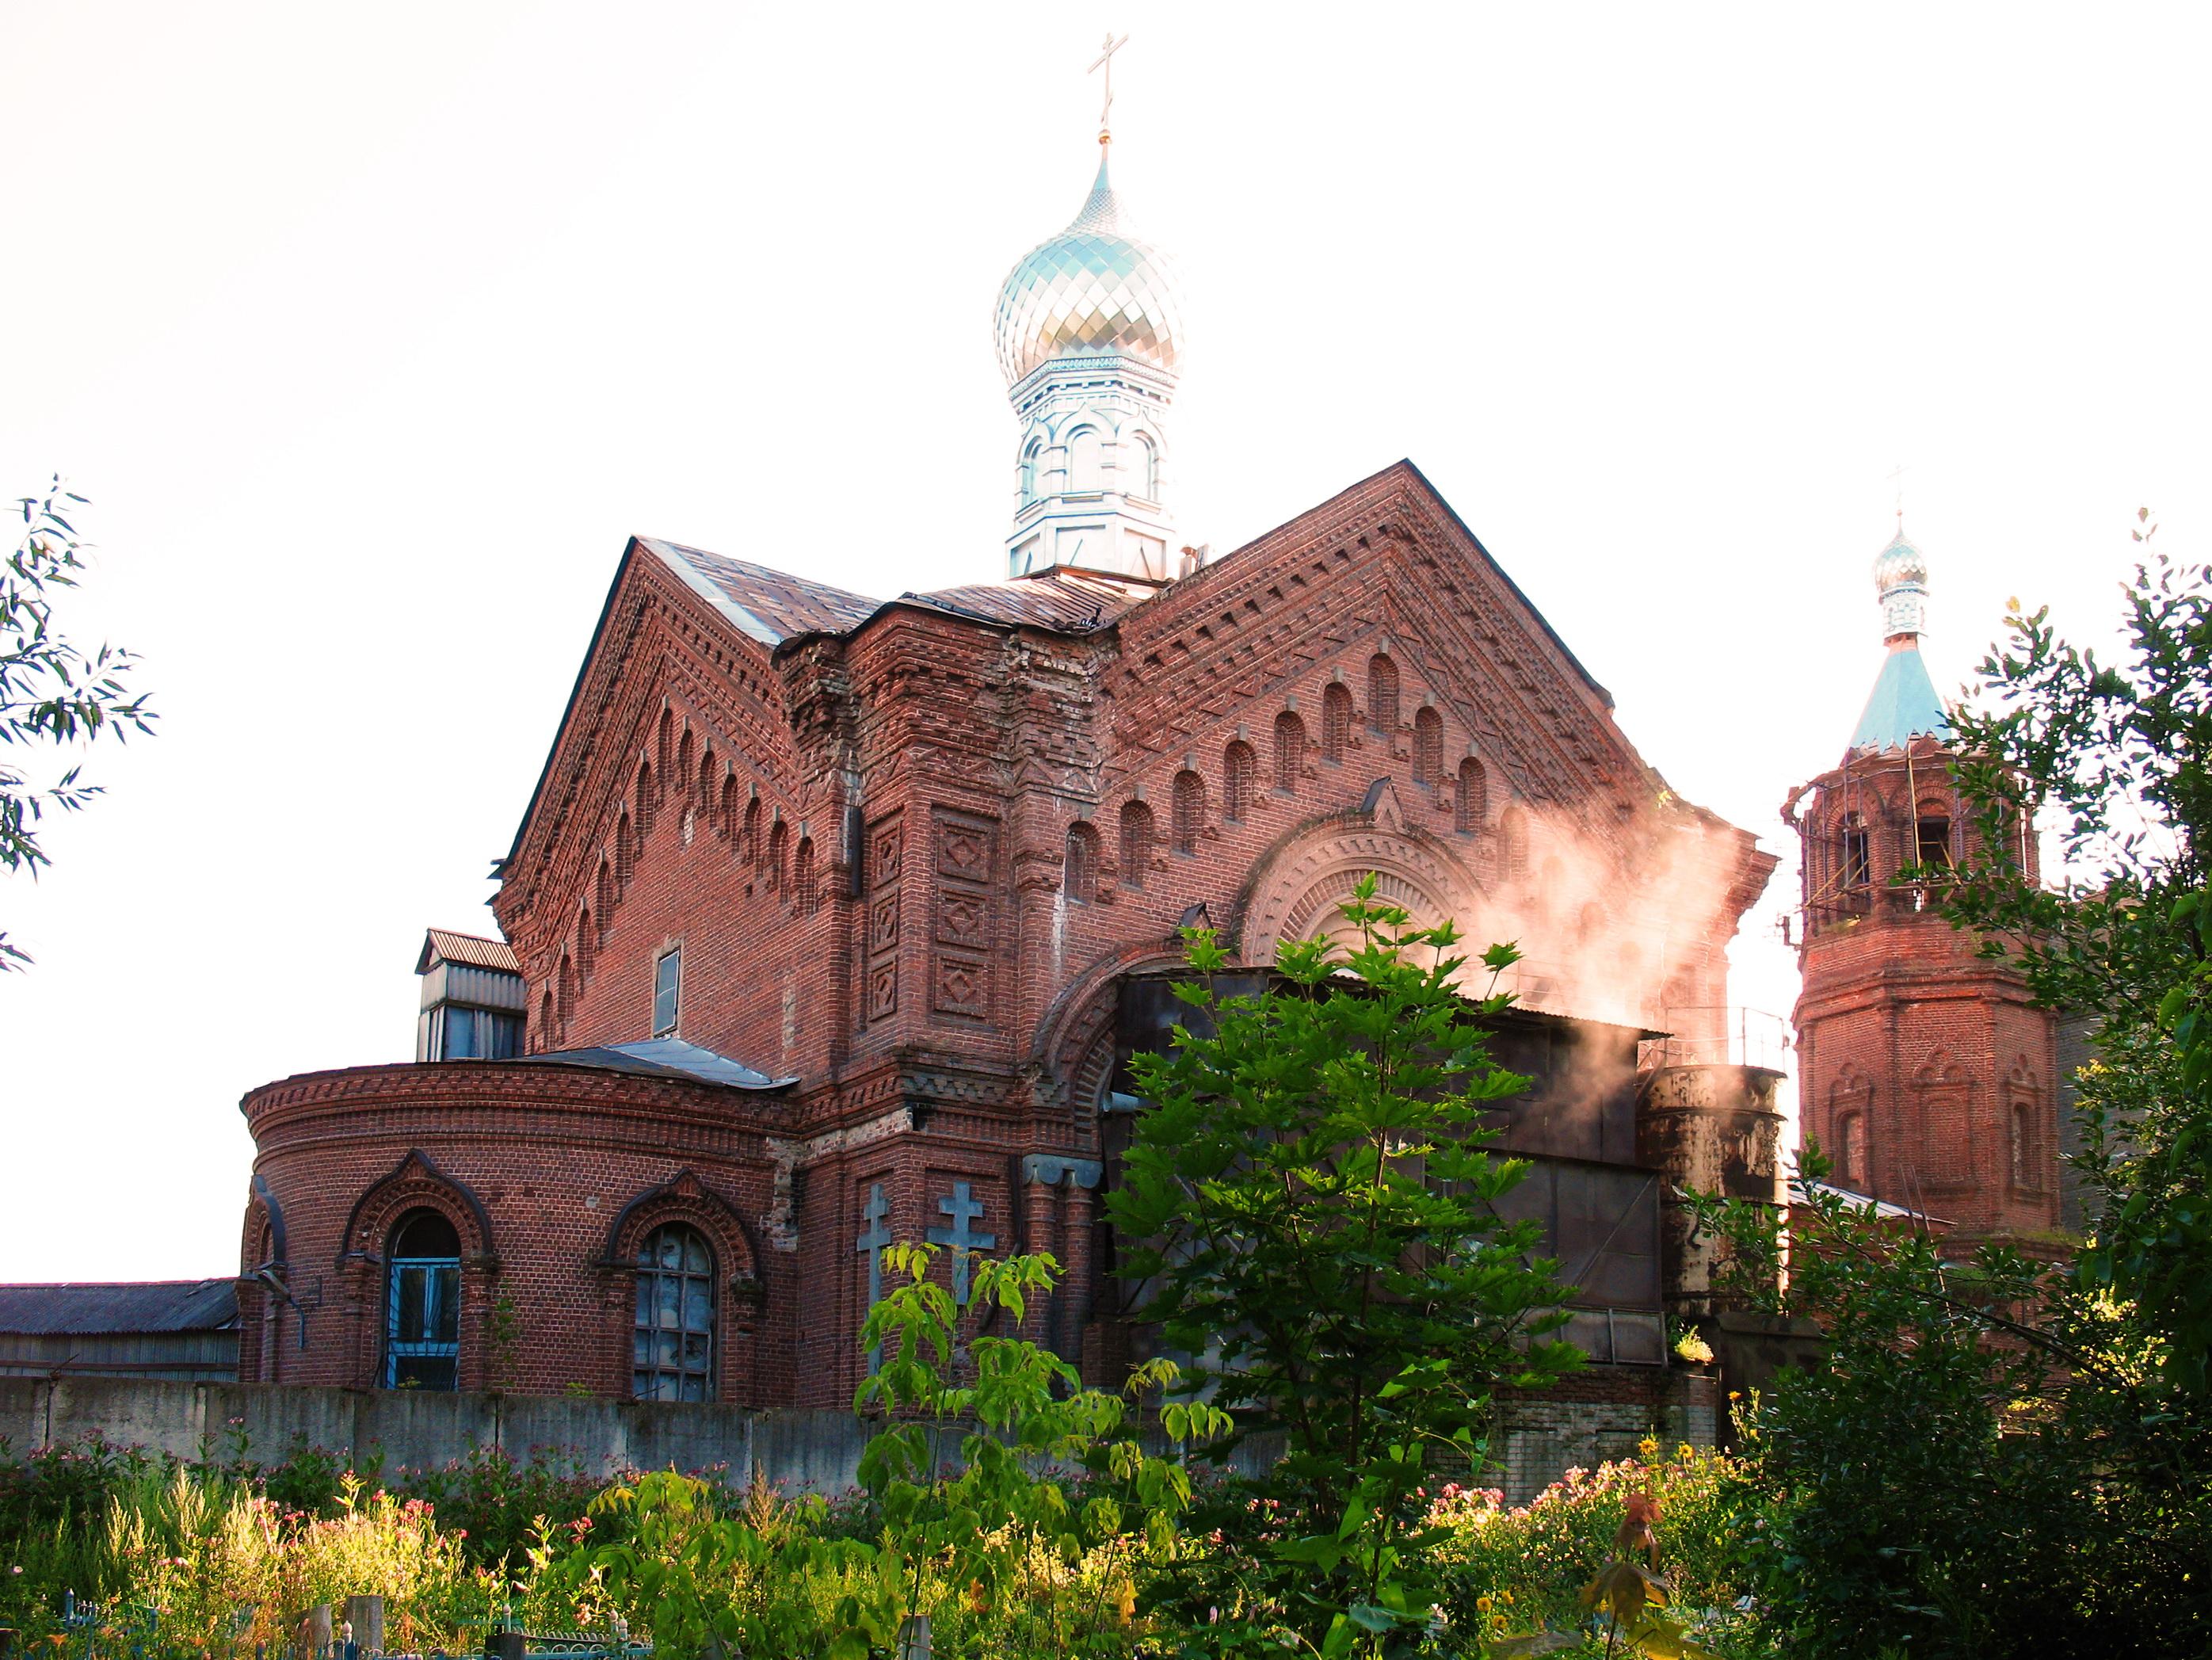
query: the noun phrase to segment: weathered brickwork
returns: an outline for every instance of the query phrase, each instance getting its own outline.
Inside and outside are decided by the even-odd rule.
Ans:
[[[1803,986],[1796,1012],[1802,1128],[1833,1160],[1835,1184],[1940,1219],[1962,1245],[2001,1236],[2033,1250],[2057,1249],[2051,1235],[2061,1225],[2059,1065],[2055,1016],[2033,1005],[2017,973],[1978,956],[1976,936],[1953,927],[1937,909],[1941,884],[1897,885],[1893,879],[1906,866],[1938,866],[1966,856],[1972,831],[1952,796],[1942,740],[1923,736],[1904,748],[1856,756],[1794,794],[1787,810],[1804,841]],[[2010,849],[2033,879],[2038,854],[2032,834]]]
[[[1176,962],[1185,919],[1209,920],[1244,959],[1267,962],[1278,939],[1321,927],[1363,872],[1423,918],[1457,917],[1471,938],[1519,937],[1530,957],[1520,988],[1536,1007],[1639,1025],[1719,1018],[1729,937],[1774,863],[1744,833],[1672,798],[1620,733],[1607,698],[1416,471],[1401,463],[1184,580],[1158,589],[1066,579],[874,603],[661,544],[632,544],[495,903],[530,986],[529,1049],[545,1055],[651,1038],[656,961],[681,948],[680,1037],[789,1084],[755,1091],[528,1062],[358,1068],[285,1080],[246,1097],[258,1177],[240,1250],[246,1271],[276,1262],[287,1293],[246,1297],[246,1377],[361,1385],[379,1377],[388,1230],[410,1207],[437,1208],[461,1237],[464,1384],[627,1391],[638,1242],[663,1219],[688,1221],[712,1243],[720,1334],[714,1394],[733,1404],[824,1406],[848,1399],[866,1364],[857,1346],[875,1237],[919,1239],[963,1226],[997,1250],[1050,1250],[1068,1269],[1061,1290],[1031,1310],[1030,1330],[1104,1377],[1115,1353],[1099,1274],[1103,1120],[1116,1061],[1113,1024],[1121,977]],[[1692,918],[1654,919],[1691,888],[1711,895]]]

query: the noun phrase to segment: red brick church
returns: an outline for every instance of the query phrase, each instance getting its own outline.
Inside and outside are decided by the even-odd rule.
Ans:
[[[1672,1359],[1662,1315],[1687,1306],[1674,1187],[1777,1192],[1776,1075],[1727,1052],[1725,947],[1775,865],[1748,835],[1674,796],[1617,727],[1607,695],[1413,465],[1393,465],[1218,557],[1175,536],[1170,435],[1183,341],[1171,269],[1127,228],[1103,164],[1077,220],[1016,265],[998,303],[997,340],[1019,429],[1006,579],[878,600],[806,575],[644,537],[629,541],[493,902],[504,942],[434,932],[425,949],[421,1059],[287,1078],[244,1098],[257,1152],[241,1244],[241,1377],[263,1381],[548,1391],[771,1405],[847,1403],[866,1363],[854,1341],[883,1242],[927,1238],[975,1251],[1051,1250],[1068,1270],[1035,1332],[1106,1381],[1130,1340],[1100,1205],[1135,1112],[1126,1061],[1164,1039],[1162,988],[1186,923],[1208,921],[1255,971],[1285,939],[1324,931],[1363,873],[1423,920],[1455,916],[1474,944],[1516,938],[1526,954],[1500,1056],[1538,1081],[1512,1110],[1505,1144],[1539,1158],[1518,1202],[1541,1219],[1578,1294],[1573,1332],[1597,1361],[1540,1428],[1564,1445],[1666,1420],[1710,1431],[1713,1382]]]

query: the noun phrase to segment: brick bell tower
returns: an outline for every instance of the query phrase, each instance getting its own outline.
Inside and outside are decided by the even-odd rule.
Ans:
[[[1974,844],[1974,831],[1955,801],[1948,774],[1950,729],[1918,648],[1927,607],[1927,561],[1903,534],[1900,528],[1874,564],[1888,653],[1841,763],[1792,792],[1783,814],[1802,838],[1801,992],[1796,1008],[1802,1131],[1832,1158],[1831,1184],[1942,1219],[1960,1247],[2001,1237],[2039,1255],[2059,1248],[2057,1017],[2033,1005],[2021,979],[2005,964],[1977,958],[1975,935],[1954,928],[1940,910],[1939,884],[1899,883],[1902,868],[1955,865]],[[2009,852],[2035,880],[2038,848],[2023,824]]]

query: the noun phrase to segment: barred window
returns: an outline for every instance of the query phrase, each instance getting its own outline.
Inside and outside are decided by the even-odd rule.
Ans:
[[[715,1328],[714,1256],[699,1231],[681,1224],[656,1229],[641,1244],[637,1258],[632,1391],[636,1399],[667,1402],[706,1402],[713,1399]]]
[[[387,1251],[387,1294],[385,1387],[453,1391],[459,1388],[460,1283],[459,1237],[451,1221],[438,1211],[424,1208],[406,1213],[392,1232]]]

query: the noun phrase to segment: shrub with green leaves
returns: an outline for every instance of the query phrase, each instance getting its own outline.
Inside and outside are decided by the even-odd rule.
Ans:
[[[1526,1176],[1528,1163],[1493,1154],[1482,1116],[1528,1083],[1487,1059],[1485,1024],[1510,1003],[1494,982],[1518,955],[1509,945],[1483,953],[1490,993],[1470,998],[1462,983],[1471,968],[1452,923],[1419,928],[1404,909],[1377,900],[1371,873],[1341,909],[1349,946],[1327,937],[1283,943],[1273,985],[1255,994],[1221,994],[1211,982],[1229,959],[1211,929],[1188,932],[1188,980],[1174,989],[1197,1018],[1176,1028],[1169,1053],[1134,1056],[1131,1069],[1146,1101],[1109,1209],[1123,1242],[1121,1272],[1152,1287],[1143,1311],[1169,1347],[1194,1357],[1182,1387],[1226,1411],[1231,1429],[1199,1449],[1217,1458],[1260,1432],[1284,1437],[1284,1458],[1249,1484],[1254,1498],[1273,1502],[1249,1563],[1189,1586],[1182,1606],[1226,1612],[1210,1640],[1270,1650],[1287,1638],[1328,1655],[1411,1653],[1428,1627],[1437,1591],[1425,1562],[1418,1494],[1434,1455],[1479,1467],[1493,1390],[1543,1386],[1581,1363],[1580,1351],[1543,1336],[1564,1322],[1555,1262],[1530,1260],[1542,1241],[1535,1224],[1502,1222],[1494,1205]]]

